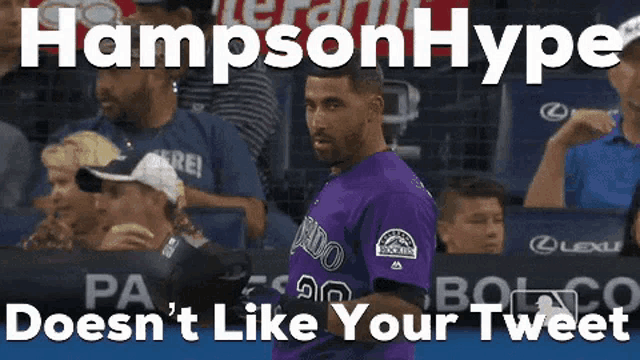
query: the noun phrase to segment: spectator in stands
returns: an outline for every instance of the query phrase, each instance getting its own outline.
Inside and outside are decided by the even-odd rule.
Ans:
[[[624,243],[619,255],[627,257],[640,257],[640,228],[639,224],[640,216],[640,181],[635,188],[631,204],[627,213],[624,235]]]
[[[197,112],[203,111],[218,115],[235,125],[242,138],[247,144],[252,158],[256,163],[266,195],[269,195],[271,185],[270,153],[268,144],[278,127],[281,115],[278,108],[278,102],[272,82],[261,59],[257,60],[252,66],[241,69],[230,68],[228,85],[213,85],[212,69],[213,63],[212,28],[217,23],[211,12],[212,0],[135,0],[136,12],[128,20],[142,23],[156,25],[168,24],[175,28],[187,24],[193,24],[199,26],[205,34],[206,54],[206,66],[202,68],[189,68],[177,83],[179,107]],[[237,54],[243,52],[243,43],[239,41],[231,41],[230,51]],[[182,65],[188,65],[187,59],[184,55]]]
[[[0,121],[0,146],[3,150],[0,153],[0,208],[13,208],[22,205],[25,195],[25,185],[30,177],[32,169],[31,158],[30,153],[31,149],[27,139],[23,133],[17,128],[7,123]]]
[[[78,171],[75,181],[82,190],[91,193],[100,193],[95,204],[104,221],[104,228],[108,230],[99,249],[112,251],[131,250],[160,250],[166,245],[170,237],[179,236],[195,248],[199,248],[207,243],[207,248],[214,247],[191,222],[184,212],[185,199],[184,186],[171,164],[162,156],[152,153],[138,155],[129,155],[121,157],[102,167],[84,167]]]
[[[95,206],[95,197],[91,194],[80,191],[75,181],[75,174],[81,166],[105,166],[119,155],[119,149],[107,139],[96,133],[87,131],[81,131],[67,136],[59,143],[51,145],[45,148],[42,154],[42,161],[47,170],[48,180],[52,188],[51,193],[35,202],[48,214],[46,218],[29,238],[22,242],[22,247],[30,250],[47,249],[67,249],[78,248],[97,249],[105,232],[100,225],[100,217]]]
[[[501,254],[504,248],[505,232],[504,220],[505,202],[505,188],[500,184],[488,179],[471,176],[450,179],[448,186],[442,191],[438,199],[439,214],[438,227],[438,234],[448,254]]]
[[[85,67],[87,71],[60,68],[57,54],[50,54],[44,51],[39,52],[38,68],[29,68],[21,67],[20,49],[21,45],[21,8],[29,6],[26,0],[2,0],[0,6],[0,75],[0,119],[19,128],[32,143],[44,144],[47,139],[48,133],[52,131],[64,121],[72,121],[95,115],[98,109],[98,102],[92,99],[91,82],[94,78],[94,68],[87,66],[88,63],[83,56],[78,59],[78,68]]]
[[[206,60],[204,68],[187,68],[187,57],[183,56],[183,72],[177,84],[178,98],[178,107],[198,113],[203,111],[219,116],[235,125],[241,137],[248,146],[251,157],[256,164],[266,198],[273,200],[272,187],[270,143],[283,115],[279,111],[278,102],[272,82],[266,71],[263,61],[259,58],[249,67],[241,69],[230,68],[228,85],[214,85],[212,75],[213,58],[212,33],[212,26],[217,24],[212,11],[212,2],[208,0],[136,0],[136,12],[126,20],[130,23],[141,23],[157,25],[168,24],[175,28],[187,24],[193,24],[200,27],[205,34]],[[297,226],[290,217],[281,212],[274,203],[270,203],[268,212],[266,229],[263,241],[264,246],[274,248],[289,248],[296,234]],[[237,40],[230,42],[229,50],[237,55],[243,51],[243,43]]]
[[[164,46],[157,46],[156,68],[141,69],[139,62],[139,27],[132,27],[132,68],[112,68],[99,70],[96,92],[102,106],[103,113],[93,119],[67,125],[51,138],[55,141],[69,133],[81,130],[95,131],[108,138],[122,150],[134,150],[139,153],[154,152],[167,159],[180,175],[185,185],[186,206],[200,208],[239,208],[245,211],[250,239],[259,239],[265,230],[266,207],[255,164],[251,160],[246,144],[241,139],[234,126],[218,117],[205,113],[197,113],[177,108],[177,98],[172,86],[178,71],[164,68]],[[114,42],[103,41],[101,51],[107,53],[114,50]]]
[[[634,187],[640,177],[640,14],[624,22],[618,29],[623,40],[623,50],[619,55],[620,63],[608,70],[609,80],[620,96],[620,112],[610,116],[608,112],[601,110],[580,109],[576,111],[564,125],[548,140],[543,158],[529,188],[524,204],[525,207],[538,207],[561,208],[567,206],[574,206],[582,208],[627,208],[630,203]]]
[[[0,121],[0,146],[3,150],[0,156],[0,208],[11,208],[22,205],[26,183],[31,171],[31,165],[30,148],[27,139],[20,129],[4,121]],[[20,15],[24,0],[9,0],[0,2],[0,31],[3,35],[0,39],[0,90],[2,94],[0,108],[7,106],[16,107],[13,103],[13,99],[5,93],[6,83],[11,82],[9,74],[18,67],[20,59],[19,53],[21,41],[20,20]],[[0,119],[5,119],[4,115],[0,115]],[[12,119],[14,124],[16,119]]]
[[[93,78],[91,72],[84,73],[74,69],[62,69],[58,67],[58,57],[42,51],[39,55],[39,68],[23,68],[20,63],[21,31],[21,9],[29,4],[24,0],[5,0],[0,2],[0,70],[0,145],[3,149],[0,162],[0,207],[31,206],[33,186],[38,178],[46,179],[46,171],[38,161],[49,132],[56,128],[63,121],[71,121],[95,115],[98,102],[90,100],[90,83],[86,79]],[[10,193],[5,195],[4,188]]]

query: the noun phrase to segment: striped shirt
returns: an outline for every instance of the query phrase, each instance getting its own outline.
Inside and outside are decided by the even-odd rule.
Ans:
[[[258,169],[264,192],[269,197],[271,184],[270,173],[269,141],[273,136],[278,126],[280,116],[278,103],[272,81],[267,74],[264,63],[259,59],[250,67],[243,69],[229,68],[229,81],[227,85],[213,85],[213,46],[208,41],[206,68],[191,68],[177,85],[178,103],[180,107],[196,112],[204,111],[216,114],[235,125],[243,139],[247,144],[251,155]],[[241,53],[243,49],[243,42],[234,40],[230,45],[230,52],[237,54]]]

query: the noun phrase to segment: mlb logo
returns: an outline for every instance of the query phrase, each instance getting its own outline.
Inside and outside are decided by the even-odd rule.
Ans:
[[[519,315],[529,316],[533,323],[536,315],[545,315],[544,326],[546,327],[553,316],[562,314],[569,315],[573,318],[576,323],[578,322],[578,295],[575,290],[559,289],[550,289],[546,290],[515,290],[510,293],[510,314],[517,319]]]

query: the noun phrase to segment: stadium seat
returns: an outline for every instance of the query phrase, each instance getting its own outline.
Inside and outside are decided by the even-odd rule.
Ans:
[[[503,85],[499,131],[494,160],[493,171],[497,179],[506,185],[512,196],[524,197],[531,181],[542,158],[545,144],[549,137],[553,134],[565,123],[573,109],[587,107],[592,108],[613,109],[619,101],[616,93],[610,85],[607,79],[564,79],[545,79],[542,86],[526,85],[524,80],[508,82]]]
[[[505,220],[506,234],[505,255],[562,256],[580,255],[591,256],[616,256],[621,249],[624,236],[625,218],[625,211],[618,210],[570,209],[536,209],[517,207],[509,207],[506,212]]]
[[[18,244],[23,239],[29,236],[35,229],[37,225],[45,216],[38,210],[29,208],[16,208],[10,209],[4,208],[0,208],[0,246],[10,246]]]

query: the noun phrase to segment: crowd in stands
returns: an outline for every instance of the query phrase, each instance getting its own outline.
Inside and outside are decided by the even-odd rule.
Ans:
[[[91,249],[115,248],[95,241],[105,236],[104,214],[96,208],[93,196],[80,190],[73,180],[75,172],[83,166],[104,166],[118,156],[131,158],[151,151],[165,159],[178,173],[184,184],[184,208],[239,209],[244,213],[247,237],[252,247],[287,248],[295,235],[296,226],[292,219],[268,204],[268,141],[275,132],[280,114],[272,83],[260,61],[249,68],[234,71],[227,86],[212,86],[211,69],[164,69],[142,70],[137,63],[130,69],[104,69],[94,72],[93,89],[77,92],[75,98],[60,96],[60,89],[84,88],[86,84],[72,73],[46,67],[57,60],[43,51],[40,69],[29,69],[20,67],[20,0],[0,3],[0,18],[5,36],[1,41],[2,81],[2,146],[12,151],[3,152],[2,172],[2,208],[36,207],[48,214],[23,245],[28,248],[69,247],[75,245]],[[139,47],[139,25],[147,24],[180,26],[189,23],[208,28],[213,21],[198,2],[160,1],[141,1],[136,4],[139,11],[123,21],[134,27],[133,52]],[[102,42],[102,52],[113,51],[113,43]],[[57,102],[80,104],[72,111]],[[157,54],[161,64],[164,49]],[[242,51],[235,42],[235,51]]]
[[[244,213],[249,247],[288,249],[295,235],[297,224],[270,203],[270,140],[278,130],[281,114],[272,82],[260,59],[249,68],[232,69],[227,87],[211,84],[213,47],[207,47],[207,68],[141,69],[135,61],[131,69],[103,69],[95,72],[95,79],[58,68],[56,58],[43,52],[39,69],[20,67],[20,11],[23,1],[11,0],[0,3],[0,64],[0,204],[0,208],[35,207],[44,213],[29,237],[15,240],[24,248],[33,250],[42,248],[108,250],[158,250],[167,233],[180,232],[199,247],[208,241],[185,216],[184,209],[241,209]],[[546,143],[544,155],[523,202],[526,208],[607,208],[628,209],[622,256],[640,255],[638,221],[640,202],[640,14],[619,25],[624,44],[618,65],[608,70],[609,81],[620,97],[619,110],[612,115],[604,110],[578,109]],[[438,250],[451,254],[503,254],[508,235],[505,230],[508,192],[500,182],[477,176],[453,177],[439,194]],[[132,49],[137,49],[138,24],[197,25],[206,30],[206,37],[211,37],[211,25],[215,23],[205,3],[161,0],[137,1],[137,13],[123,21],[133,25]],[[231,43],[232,51],[242,52],[242,43]],[[162,64],[164,49],[159,48],[156,64]],[[139,181],[157,173],[161,180]],[[106,53],[114,49],[106,41],[101,48]],[[106,205],[98,200],[110,197]]]

